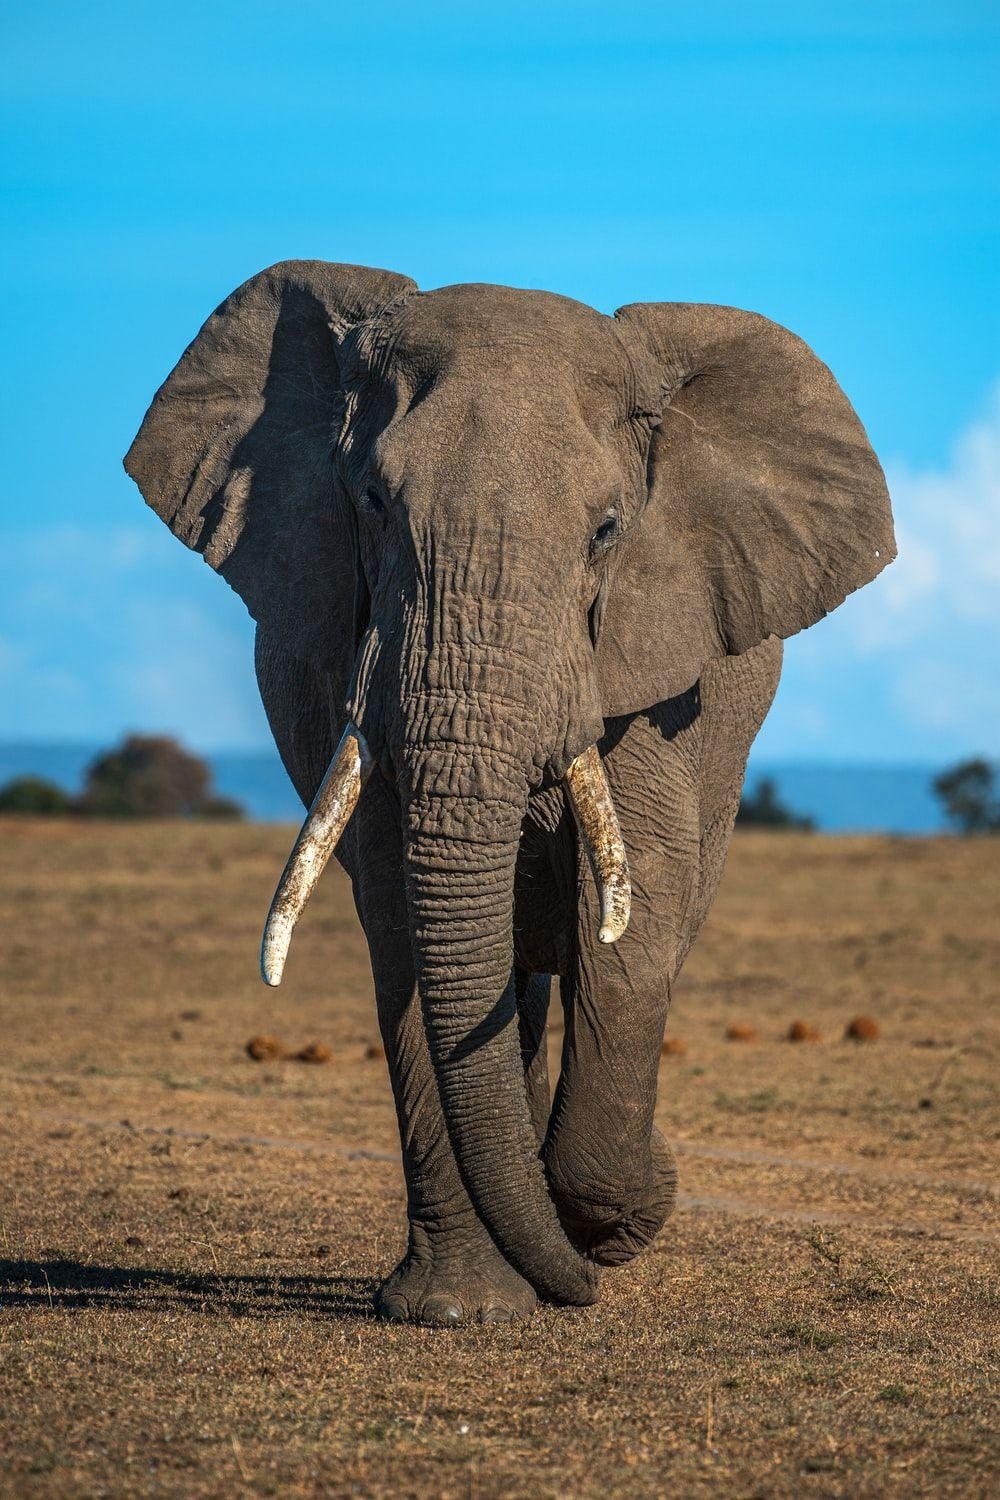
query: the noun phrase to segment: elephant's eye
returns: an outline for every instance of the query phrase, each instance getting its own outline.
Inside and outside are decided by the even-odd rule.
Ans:
[[[378,491],[370,485],[364,492],[362,498],[362,508],[369,513],[375,515],[382,515],[385,510],[385,503]]]
[[[589,545],[589,556],[592,563],[608,553],[620,535],[620,518],[618,508],[611,505],[591,538]]]

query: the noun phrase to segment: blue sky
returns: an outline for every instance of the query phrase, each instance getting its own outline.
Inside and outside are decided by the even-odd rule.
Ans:
[[[1000,565],[1000,11],[994,3],[730,4],[435,4],[95,3],[39,1],[7,10],[3,52],[3,472],[0,478],[0,737],[106,741],[126,728],[168,729],[203,749],[268,743],[250,664],[252,629],[239,600],[149,514],[119,464],[152,393],[207,314],[241,280],[275,259],[304,256],[377,264],[408,273],[424,286],[485,279],[562,291],[608,311],[629,300],[700,300],[748,306],[793,327],[829,362],[858,409],[891,477],[903,552],[894,569],[823,624],[788,645],[786,675],[759,749],[775,758],[936,761],[998,748]]]

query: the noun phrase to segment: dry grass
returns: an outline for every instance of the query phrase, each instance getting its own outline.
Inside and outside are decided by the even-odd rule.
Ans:
[[[803,835],[739,836],[718,904],[681,984],[670,1028],[685,1050],[663,1059],[660,1124],[678,1146],[683,1191],[677,1215],[651,1254],[607,1280],[603,1303],[580,1313],[545,1311],[524,1326],[451,1332],[380,1326],[369,1318],[370,1292],[402,1248],[402,1199],[393,1114],[375,1025],[365,950],[342,876],[328,875],[299,933],[283,990],[268,993],[255,978],[258,929],[289,842],[286,831],[251,827],[117,827],[9,822],[0,827],[2,1114],[0,1118],[0,1493],[16,1495],[728,1495],[987,1494],[998,1487],[988,1359],[997,1339],[993,1103],[1000,841],[827,840]],[[252,1036],[277,1037],[292,1055],[317,1042],[332,1054],[325,1067],[247,1057]],[[843,1039],[848,1021],[862,1013],[878,1023],[880,1038],[863,1046]],[[823,1040],[789,1047],[789,1025],[805,1017]],[[753,1027],[753,1046],[725,1041],[730,1026]]]

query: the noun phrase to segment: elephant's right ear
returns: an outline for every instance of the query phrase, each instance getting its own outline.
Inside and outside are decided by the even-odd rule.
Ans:
[[[790,331],[756,314],[713,305],[648,303],[619,308],[616,327],[643,375],[645,412],[662,418],[652,432],[647,469],[647,504],[611,559],[595,653],[606,718],[632,712],[687,690],[713,658],[747,652],[771,636],[786,638],[815,623],[879,573],[895,555],[891,507],[882,469],[857,416],[830,370]]]
[[[347,327],[372,317],[416,286],[409,278],[386,271],[315,261],[286,261],[265,270],[235,290],[210,317],[156,395],[124,463],[148,503],[186,545],[200,552],[242,597],[251,615],[296,655],[331,667],[353,649],[355,572],[353,522],[332,461],[344,400],[338,369],[337,344]]]

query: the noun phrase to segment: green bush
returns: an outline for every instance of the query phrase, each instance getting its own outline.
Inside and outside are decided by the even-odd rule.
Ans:
[[[65,815],[73,809],[71,799],[58,785],[43,778],[34,776],[23,776],[11,780],[0,789],[0,813],[31,815]]]

